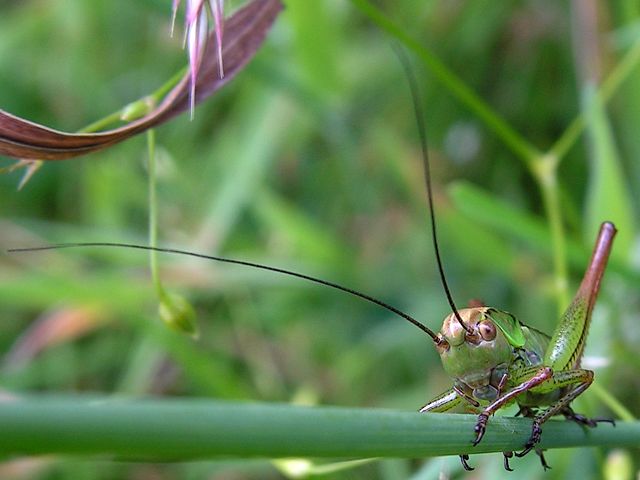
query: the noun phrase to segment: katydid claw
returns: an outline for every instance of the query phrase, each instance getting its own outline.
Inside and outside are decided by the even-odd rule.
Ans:
[[[468,454],[462,454],[464,455],[459,455],[459,457],[464,469],[467,471],[472,471],[476,469],[472,467],[468,464],[469,456]]]
[[[476,434],[476,438],[473,442],[473,447],[480,443],[484,435],[486,430],[486,425],[489,417],[486,413],[482,413],[478,416],[478,420],[474,428]]]
[[[503,452],[504,468],[505,470],[510,472],[515,471],[510,467],[509,463],[509,459],[513,457],[513,452],[511,451],[507,451],[509,452]]]
[[[525,446],[523,451],[514,453],[518,457],[523,457],[527,454],[540,442],[542,430],[540,425],[538,422],[534,421],[532,428],[532,432],[530,437]]]
[[[615,420],[610,418],[598,417],[594,418],[590,418],[578,413],[576,413],[568,406],[562,413],[567,419],[588,427],[593,428],[597,427],[597,423],[611,423],[615,428]]]
[[[527,455],[533,448],[533,444],[530,444],[530,442],[527,442],[527,444],[525,444],[525,448],[520,452],[515,452],[515,456],[521,458]]]
[[[545,472],[546,471],[551,469],[551,468],[547,463],[542,450],[540,450],[536,449],[536,453],[539,457],[541,464]]]

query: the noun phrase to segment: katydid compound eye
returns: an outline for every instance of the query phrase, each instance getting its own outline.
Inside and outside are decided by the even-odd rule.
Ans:
[[[496,328],[493,322],[484,320],[478,324],[478,329],[481,336],[485,341],[489,341],[493,340],[496,336]]]

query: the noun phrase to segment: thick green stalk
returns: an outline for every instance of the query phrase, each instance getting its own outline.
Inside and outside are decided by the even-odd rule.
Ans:
[[[0,449],[4,455],[29,454],[110,455],[132,459],[179,460],[235,456],[246,457],[342,457],[355,458],[378,457],[417,457],[505,451],[522,448],[530,433],[531,420],[511,417],[491,418],[485,439],[476,447],[471,446],[476,416],[453,414],[423,414],[377,409],[360,409],[329,407],[315,408],[286,405],[250,403],[227,403],[205,400],[184,399],[131,401],[111,398],[66,398],[43,396],[4,401],[0,405]],[[543,428],[542,448],[587,446],[632,447],[640,445],[640,422],[623,422],[614,427],[604,423],[593,429],[584,429],[571,421],[549,421]]]

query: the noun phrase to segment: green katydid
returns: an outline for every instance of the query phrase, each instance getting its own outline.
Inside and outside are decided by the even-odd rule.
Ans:
[[[522,416],[533,417],[532,433],[522,452],[515,454],[520,457],[535,448],[540,439],[542,424],[557,413],[586,426],[595,427],[598,421],[613,421],[602,419],[589,419],[573,412],[568,404],[589,387],[593,380],[593,372],[580,367],[592,311],[616,231],[612,223],[604,222],[601,226],[589,265],[574,299],[565,312],[552,337],[522,323],[509,313],[488,307],[469,308],[456,311],[445,318],[441,331],[434,341],[445,370],[454,380],[454,386],[421,408],[419,412],[443,412],[465,403],[474,410],[481,409],[475,429],[474,446],[481,442],[489,417],[506,405],[517,402]],[[541,451],[536,449],[544,468],[549,468]],[[505,469],[510,470],[508,461],[512,452],[505,452]],[[468,456],[462,455],[461,459],[466,470],[472,469],[467,465]]]
[[[490,416],[502,407],[515,402],[520,406],[519,415],[534,418],[531,435],[518,458],[535,449],[544,468],[549,468],[541,450],[536,448],[540,440],[541,425],[551,417],[560,414],[585,426],[594,427],[604,419],[589,419],[573,412],[569,404],[588,388],[593,380],[593,372],[580,367],[591,315],[616,231],[613,223],[603,222],[589,264],[575,297],[551,337],[520,322],[510,313],[486,306],[461,309],[456,308],[446,281],[438,246],[425,129],[415,79],[405,60],[401,57],[409,80],[420,137],[434,249],[441,281],[452,313],[447,316],[439,333],[435,333],[413,317],[382,301],[366,294],[332,282],[292,271],[250,262],[213,256],[175,249],[111,242],[69,243],[49,246],[12,249],[8,252],[20,252],[78,247],[108,247],[129,248],[178,254],[261,269],[295,277],[346,292],[385,308],[416,326],[431,337],[441,358],[444,369],[454,381],[453,387],[423,406],[419,412],[444,412],[461,405],[479,414],[474,433],[473,446],[482,440]],[[509,460],[514,453],[504,452],[504,468],[510,471]],[[464,469],[472,470],[467,461],[469,455],[460,455]]]

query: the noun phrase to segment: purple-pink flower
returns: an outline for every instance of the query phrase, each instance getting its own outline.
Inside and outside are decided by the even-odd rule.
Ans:
[[[222,47],[224,11],[224,0],[186,0],[185,23],[185,40],[188,50],[190,67],[191,83],[190,100],[192,118],[195,104],[195,87],[202,54],[204,50],[208,36],[209,17],[213,17],[216,36],[218,59],[218,66],[220,78],[224,77],[224,71],[222,57]],[[181,0],[173,0],[172,23],[172,35],[177,13]]]
[[[126,119],[126,124],[93,133],[70,133],[58,131],[11,114],[0,108],[0,155],[27,160],[62,160],[76,157],[110,147],[144,131],[168,121],[191,107],[194,103],[203,101],[233,79],[254,56],[265,40],[266,35],[283,7],[281,0],[251,0],[224,21],[226,42],[223,50],[219,43],[217,58],[212,55],[201,55],[200,61],[194,65],[196,72],[188,71],[166,95],[143,116],[139,118],[140,111],[133,109],[138,115]],[[219,16],[219,28],[211,31],[208,37],[213,43],[222,35],[222,1],[218,0],[216,6]],[[190,5],[200,6],[200,11],[208,6],[193,1],[188,4],[189,12],[196,11]],[[221,75],[220,50],[224,53],[224,79]],[[133,104],[146,104],[146,97],[124,108],[127,113]],[[194,77],[197,82],[197,96],[193,94],[194,86],[191,81]],[[30,162],[21,162],[17,166],[36,166]],[[174,0],[175,7],[179,7],[179,1]],[[199,18],[197,14],[192,14],[192,18]]]

